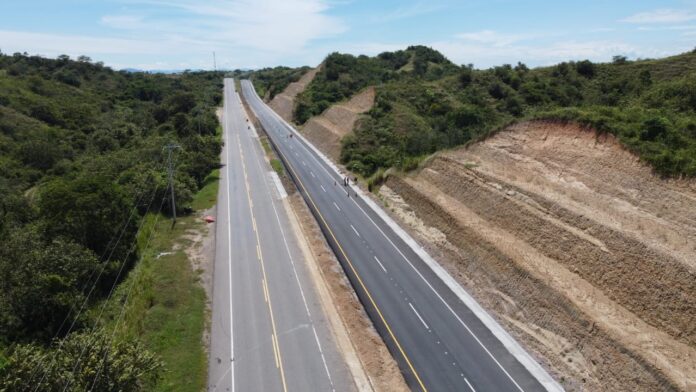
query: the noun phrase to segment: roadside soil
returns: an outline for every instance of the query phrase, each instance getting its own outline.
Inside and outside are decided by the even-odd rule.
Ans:
[[[570,124],[530,122],[511,126],[480,143],[434,155],[417,173],[390,176],[379,194],[389,211],[496,319],[569,390],[655,391],[668,390],[696,390],[696,182],[661,179],[609,135],[596,136],[595,132]]]
[[[318,270],[321,281],[314,281],[315,287],[327,287],[332,307],[337,311],[341,324],[349,339],[350,348],[343,351],[351,351],[357,354],[360,367],[367,376],[369,385],[362,389],[383,392],[408,392],[408,388],[396,362],[374,327],[371,320],[365,311],[346,275],[327,242],[316,220],[286,170],[284,174],[279,176],[288,196],[288,203],[299,224],[300,232],[295,234],[302,237],[299,241],[306,243],[311,254],[306,263],[315,263]],[[252,123],[259,132],[260,138],[267,138],[264,129],[244,100],[244,107]],[[332,327],[334,335],[340,340],[341,333]],[[269,155],[277,159],[274,149]],[[361,381],[356,377],[356,384],[360,387]],[[345,359],[350,362],[350,355]]]
[[[290,83],[283,92],[275,96],[268,105],[285,120],[289,122],[293,122],[293,114],[296,96],[303,92],[321,68],[321,64],[317,67],[306,72],[297,82]]]
[[[336,104],[332,106],[319,116],[312,117],[301,129],[303,135],[329,157],[334,161],[338,161],[340,157],[341,143],[342,138],[353,131],[356,122],[360,115],[371,109],[374,104],[375,96],[375,91],[374,87],[368,87],[354,96],[348,101]]]

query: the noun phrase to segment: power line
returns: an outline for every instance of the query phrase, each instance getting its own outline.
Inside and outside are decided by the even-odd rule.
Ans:
[[[137,234],[132,245],[127,254],[124,258],[121,264],[117,274],[106,298],[101,307],[98,315],[94,323],[92,330],[96,330],[98,327],[107,305],[112,297],[128,259],[137,246]],[[86,344],[82,349],[71,371],[74,375],[89,344]],[[144,218],[138,229],[137,233],[139,234],[145,225],[146,220]],[[154,194],[145,214],[146,216],[154,200]],[[68,380],[63,391],[66,391],[70,385],[72,380]],[[164,203],[165,198],[163,195],[162,204]]]
[[[118,318],[116,320],[112,334],[106,346],[107,351],[115,337],[119,324],[123,318],[131,293],[135,284],[135,278],[130,283],[125,299],[121,307]],[[91,392],[94,388],[105,364],[107,352],[105,349],[103,358],[100,363],[99,368],[94,378],[91,386],[89,390]],[[156,231],[152,229],[143,250],[148,249],[151,241]],[[152,226],[156,228],[159,221],[160,214],[158,213]],[[163,197],[160,207],[159,212],[161,212],[165,199]],[[139,259],[142,262],[144,255]]]
[[[67,337],[74,327],[80,315],[84,310],[98,282],[113,254],[115,247],[112,248],[107,261],[102,263],[102,267],[89,292],[81,306],[78,313],[72,323],[65,336],[61,341],[57,350],[53,354],[54,356],[59,354]],[[113,291],[114,287],[117,283],[124,266],[131,254],[134,247],[137,243],[137,235],[143,227],[144,221],[140,223],[136,236],[133,240],[133,244],[121,263],[119,273],[115,279],[108,296],[101,309],[101,311],[95,325],[99,322],[105,306]],[[152,193],[147,209],[148,212],[152,204],[159,189],[159,183],[157,183]],[[41,378],[34,388],[35,392],[39,387],[54,364],[51,364],[48,369],[45,369]],[[125,226],[124,229],[119,236],[117,243],[120,242],[122,236],[125,231]],[[83,351],[81,355],[85,352]]]
[[[64,338],[60,340],[58,347],[55,351],[46,354],[36,362],[37,365],[33,371],[28,383],[30,386],[36,376],[44,366],[37,366],[43,364],[44,360],[50,356],[58,355],[62,349],[65,339],[73,329],[89,300],[106,267],[110,261],[116,248],[117,248],[131,220],[138,209],[143,196],[145,195],[145,189],[141,189],[140,194],[127,219],[121,227],[115,244],[111,247],[112,242],[116,236],[112,237],[100,258],[101,268],[94,268],[81,291],[84,292],[92,279],[96,270],[99,269],[99,273],[91,285],[90,289],[80,306],[76,315],[65,334]],[[52,341],[56,339],[65,324],[70,317],[70,313],[74,311],[72,305],[70,311],[66,316],[58,329],[53,336]],[[159,183],[157,183],[147,206],[151,204],[159,188]],[[52,365],[44,373],[39,383],[43,382],[46,374]],[[108,257],[104,261],[104,257],[111,248]]]
[[[181,145],[170,143],[162,148],[167,150],[167,156],[168,178],[171,198],[171,202],[172,214],[173,218],[172,227],[176,224],[176,212],[175,197],[173,177],[173,170],[174,172],[173,163],[173,151],[176,149],[181,149]]]

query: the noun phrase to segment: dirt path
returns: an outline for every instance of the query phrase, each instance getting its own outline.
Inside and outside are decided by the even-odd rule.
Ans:
[[[484,142],[435,156],[419,173],[402,178],[392,176],[380,193],[394,213],[461,283],[551,369],[569,390],[691,390],[696,388],[696,247],[696,188],[693,182],[661,180],[610,137],[595,138],[594,133],[571,125],[528,123],[514,126]]]
[[[301,131],[313,144],[319,148],[333,160],[338,161],[340,157],[341,139],[346,135],[353,131],[354,126],[360,115],[371,109],[374,104],[375,95],[375,91],[374,87],[369,87],[354,96],[346,102],[339,103],[332,106],[319,116],[312,117],[304,126]]]
[[[321,69],[321,65],[310,70],[306,73],[296,82],[291,83],[282,93],[276,95],[268,105],[281,116],[285,120],[289,122],[293,122],[293,112],[295,104],[295,100],[296,96],[304,91],[314,78],[317,72]]]

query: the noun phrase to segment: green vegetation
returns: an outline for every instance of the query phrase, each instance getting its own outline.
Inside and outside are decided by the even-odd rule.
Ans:
[[[3,277],[0,287],[0,390],[27,390],[23,385],[35,385],[37,373],[48,372],[39,390],[61,390],[70,381],[70,390],[87,390],[96,379],[95,390],[172,390],[172,385],[196,385],[189,391],[203,386],[205,362],[200,341],[205,322],[204,295],[183,253],[155,259],[153,252],[166,248],[171,251],[173,239],[193,224],[185,214],[193,208],[207,208],[214,202],[217,186],[217,172],[221,142],[214,110],[222,102],[222,73],[203,72],[168,75],[116,72],[83,56],[74,62],[64,55],[55,60],[17,54],[10,56],[0,54],[0,272]],[[162,229],[169,224],[163,219],[156,226],[151,217],[170,214],[162,147],[172,141],[182,146],[174,153],[177,203],[181,223],[172,233]],[[120,300],[133,279],[151,279],[147,284],[136,284],[122,325],[113,339],[107,338],[118,324],[121,301],[106,301],[113,287]],[[149,248],[144,238],[156,232]],[[169,349],[185,353],[176,359]],[[139,305],[142,312],[135,318],[135,310]],[[109,305],[101,318],[103,304]]]
[[[247,73],[238,72],[240,77],[245,77],[251,80],[259,96],[271,99],[277,94],[282,92],[289,84],[298,81],[304,73],[311,69],[308,67],[292,68],[279,66],[274,68],[266,68]]]
[[[520,63],[479,70],[470,65],[456,66],[432,49],[421,47],[410,47],[403,51],[383,53],[375,57],[343,55],[335,53],[328,56],[322,69],[298,100],[295,112],[296,122],[303,123],[311,116],[319,114],[332,104],[346,99],[367,86],[375,84],[377,94],[374,108],[359,123],[354,134],[344,137],[341,160],[350,169],[368,178],[381,168],[397,167],[406,170],[415,168],[424,157],[439,150],[465,144],[485,137],[511,122],[532,119],[547,119],[577,122],[616,135],[621,142],[654,167],[657,172],[669,176],[696,176],[696,53],[687,53],[659,60],[630,61],[618,55],[611,64],[596,64],[589,61],[567,62],[553,66],[531,69]]]
[[[276,158],[272,158],[270,161],[270,163],[272,167],[277,173],[278,175],[282,176],[284,173],[284,168],[280,160]]]
[[[332,104],[349,98],[360,90],[371,85],[378,85],[399,79],[408,64],[414,70],[409,72],[421,78],[430,79],[434,78],[450,69],[457,69],[446,58],[436,51],[422,46],[412,46],[403,51],[381,53],[378,57],[357,56],[333,53],[325,59],[322,70],[317,75],[304,92],[298,97],[294,114],[296,121],[303,124],[312,116],[320,114]]]

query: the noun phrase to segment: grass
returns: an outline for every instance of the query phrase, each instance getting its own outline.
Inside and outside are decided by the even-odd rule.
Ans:
[[[282,176],[284,173],[284,168],[282,164],[279,159],[275,158],[274,158],[270,160],[270,163],[273,169],[277,172],[279,176]]]
[[[267,155],[271,155],[272,154],[272,150],[269,143],[267,138],[265,137],[263,137],[259,139],[264,150]]]
[[[117,339],[140,339],[148,349],[157,354],[164,366],[160,380],[147,389],[153,391],[200,391],[205,389],[207,378],[207,355],[204,348],[203,335],[208,326],[208,313],[206,307],[206,294],[200,283],[199,272],[194,270],[184,250],[192,243],[185,236],[192,231],[202,231],[205,224],[195,215],[181,217],[173,228],[169,219],[163,215],[150,214],[145,217],[143,229],[137,238],[141,259],[125,281],[119,286],[113,306],[108,313],[110,321],[104,327],[112,329],[129,288],[133,288],[128,300],[123,319],[117,331]],[[196,210],[208,209],[215,204],[218,186],[219,170],[213,170],[206,179],[203,188],[195,195],[192,205]]]
[[[192,208],[196,211],[206,210],[210,208],[215,204],[218,192],[219,184],[219,176],[220,172],[219,169],[215,169],[204,179],[202,188],[199,191],[195,196],[191,204]]]

